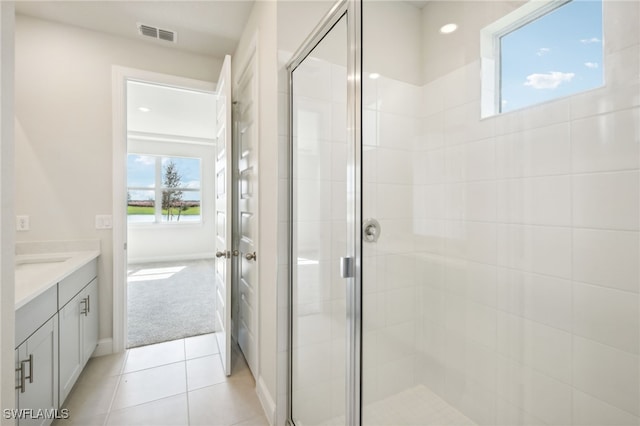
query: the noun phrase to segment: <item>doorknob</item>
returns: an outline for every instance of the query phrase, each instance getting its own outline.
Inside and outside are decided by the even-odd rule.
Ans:
[[[250,261],[251,260],[255,260],[257,259],[256,254],[256,252],[252,252],[254,253],[247,253],[245,256],[246,259]]]
[[[229,258],[230,256],[230,252],[228,251],[217,251],[216,253],[216,257],[219,258],[223,257],[225,258]]]

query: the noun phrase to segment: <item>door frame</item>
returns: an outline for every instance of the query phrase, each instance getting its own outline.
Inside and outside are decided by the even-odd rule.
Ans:
[[[346,306],[347,310],[346,331],[347,338],[346,357],[346,425],[360,425],[362,421],[362,228],[362,45],[362,0],[338,0],[305,40],[286,65],[288,80],[288,123],[289,152],[293,154],[293,73],[343,16],[347,16],[347,163],[354,166],[347,172],[347,197],[353,200],[352,209],[347,216],[347,252],[345,256],[353,257],[353,276],[346,279],[347,285]],[[288,304],[287,327],[288,341],[287,420],[294,426],[292,401],[293,381],[293,370],[292,347],[294,266],[297,262],[294,258],[294,202],[294,162],[293,155],[289,157],[289,205]]]
[[[111,352],[115,353],[125,351],[126,345],[128,320],[127,315],[127,253],[126,249],[127,239],[126,191],[127,175],[127,130],[126,121],[127,107],[126,84],[128,80],[148,82],[152,84],[183,88],[196,91],[215,92],[216,88],[216,83],[114,65],[112,69],[113,129],[112,154],[113,214],[113,245],[112,249],[113,263],[113,334]]]

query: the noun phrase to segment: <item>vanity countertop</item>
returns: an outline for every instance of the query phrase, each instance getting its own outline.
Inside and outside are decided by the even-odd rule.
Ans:
[[[15,266],[15,309],[17,310],[25,305],[68,276],[100,255],[99,241],[88,242],[83,240],[80,245],[66,242],[24,243],[16,247]]]

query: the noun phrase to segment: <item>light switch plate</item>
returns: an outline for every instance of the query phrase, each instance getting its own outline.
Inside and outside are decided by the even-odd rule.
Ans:
[[[29,216],[25,215],[18,215],[16,219],[16,230],[19,231],[27,231],[30,229],[30,225]]]
[[[112,229],[113,224],[112,223],[112,216],[110,215],[96,215],[95,220],[95,228],[98,229]]]

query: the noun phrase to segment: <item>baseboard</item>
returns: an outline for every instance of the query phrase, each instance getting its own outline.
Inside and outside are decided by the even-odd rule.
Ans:
[[[273,397],[270,394],[261,375],[256,384],[256,392],[260,401],[268,421],[270,425],[275,425],[276,407]]]
[[[106,338],[104,339],[100,339],[96,348],[91,357],[96,357],[113,354],[113,338]]]
[[[212,252],[210,253],[198,253],[185,255],[169,256],[157,256],[136,258],[132,257],[126,261],[130,264],[134,264],[151,263],[160,262],[183,261],[195,260],[210,259],[214,259],[216,254]]]

